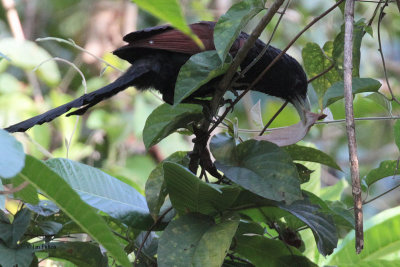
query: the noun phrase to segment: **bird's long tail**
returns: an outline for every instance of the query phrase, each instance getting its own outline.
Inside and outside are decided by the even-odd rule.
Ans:
[[[139,67],[131,66],[126,72],[112,83],[88,94],[85,94],[78,98],[72,101],[44,113],[3,129],[11,133],[16,132],[23,132],[36,125],[40,125],[44,123],[49,122],[67,112],[73,108],[81,108],[66,115],[68,116],[73,115],[82,115],[91,107],[105,99],[109,98],[123,90],[134,84],[135,79],[145,73],[147,69],[143,67]]]

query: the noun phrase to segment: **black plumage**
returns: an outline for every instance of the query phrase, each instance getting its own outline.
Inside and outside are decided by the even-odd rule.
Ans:
[[[163,95],[163,100],[169,104],[173,104],[175,84],[180,68],[191,56],[202,51],[189,37],[169,26],[158,26],[131,33],[123,38],[128,44],[112,52],[117,56],[132,64],[125,73],[109,85],[82,96],[70,102],[32,118],[4,129],[10,132],[23,132],[35,125],[51,121],[73,108],[80,108],[66,115],[82,115],[87,109],[129,87],[134,86],[141,91],[152,87],[157,90]],[[262,78],[256,85],[253,90],[261,92],[287,100],[296,106],[300,115],[303,109],[308,109],[307,100],[307,81],[305,73],[299,63],[286,53]],[[266,52],[258,62],[246,73],[244,77],[238,80],[236,84],[250,84],[269,64],[281,51],[273,46],[269,46]],[[191,29],[202,41],[206,50],[215,50],[213,39],[213,33],[215,22],[201,22],[190,25]],[[259,54],[266,45],[258,39],[241,64],[241,69],[245,69]],[[218,78],[204,85],[188,98],[185,102],[190,102],[193,98],[211,95],[218,81]],[[234,57],[248,37],[247,33],[242,32],[231,47],[230,54]],[[245,89],[241,86],[233,89]]]

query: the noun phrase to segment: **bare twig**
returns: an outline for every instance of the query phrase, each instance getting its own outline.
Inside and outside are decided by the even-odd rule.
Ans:
[[[353,40],[354,14],[354,0],[346,0],[345,9],[345,26],[344,49],[344,61],[343,65],[344,73],[344,92],[345,100],[346,122],[346,127],[348,139],[349,155],[352,183],[352,191],[354,202],[355,224],[356,246],[356,252],[359,254],[362,250],[364,245],[363,234],[363,220],[361,186],[359,172],[359,166],[357,154],[357,147],[355,131],[355,126],[353,106],[352,83],[352,71],[353,67],[352,62]]]
[[[400,101],[395,97],[392,89],[389,82],[387,73],[385,60],[382,47],[381,40],[380,30],[381,22],[383,19],[385,13],[384,12],[385,7],[388,5],[388,0],[386,0],[380,11],[378,22],[378,42],[379,48],[378,50],[380,54],[384,71],[384,74],[387,85],[392,98],[391,97],[390,101],[394,101],[399,104],[400,104]]]
[[[39,68],[44,64],[52,60],[57,61],[63,62],[69,65],[75,69],[80,75],[82,79],[82,83],[84,87],[84,92],[86,95],[87,91],[87,83],[84,75],[77,66],[73,63],[67,60],[61,58],[55,57],[46,60],[40,63],[39,65],[35,67],[33,71],[35,71]],[[72,132],[70,136],[69,140],[65,139],[66,141],[66,158],[68,158],[70,145],[71,145],[72,139],[77,129],[79,121],[79,116],[77,116],[75,124]]]
[[[259,136],[262,136],[275,119],[282,111],[287,105],[290,102],[286,101],[284,103],[273,116],[264,127],[260,133],[259,132]]]
[[[37,38],[36,40],[37,42],[50,41],[56,41],[58,42],[67,44],[81,51],[90,55],[99,61],[105,64],[107,66],[105,67],[110,67],[122,73],[123,71],[116,67],[112,65],[106,61],[99,57],[95,55],[89,51],[81,47],[75,43],[72,39],[66,40],[61,38],[51,37],[47,37],[45,38]]]
[[[134,267],[137,267],[139,257],[143,248],[145,243],[150,235],[150,234],[152,231],[161,221],[173,208],[174,207],[170,207],[161,214],[156,220],[147,232],[143,239],[137,252],[136,253],[134,264]]]
[[[329,72],[335,65],[336,64],[331,64],[328,68],[315,76],[311,78],[306,82],[309,83],[310,83],[322,76]]]
[[[25,181],[16,187],[8,190],[0,191],[0,195],[5,195],[12,194],[18,192],[22,190],[27,186],[29,185],[29,182],[27,181]]]

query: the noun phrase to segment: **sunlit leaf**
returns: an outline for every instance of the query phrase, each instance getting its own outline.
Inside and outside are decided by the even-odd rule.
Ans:
[[[241,191],[239,187],[235,186],[230,186],[212,185],[201,180],[184,167],[175,163],[167,162],[163,164],[166,186],[170,198],[173,206],[179,213],[195,212],[209,215],[210,214],[216,214],[230,207],[236,199]]]
[[[215,50],[211,51],[207,51],[193,55],[181,68],[177,78],[176,86],[175,87],[174,104],[177,105],[190,95],[197,90],[203,85],[210,81],[214,78],[221,75],[226,72],[232,60],[230,56],[226,58],[225,62],[223,64],[216,51]]]
[[[353,78],[352,81],[352,90],[353,94],[361,93],[366,92],[377,92],[381,86],[381,84],[379,81],[369,78]],[[343,81],[339,81],[334,84],[328,89],[323,98],[323,106],[326,107],[339,100],[343,98],[344,96],[344,83]]]
[[[289,154],[292,159],[298,161],[304,161],[320,163],[338,170],[342,170],[341,169],[337,164],[333,158],[325,153],[315,148],[311,147],[302,146],[294,144],[289,146],[284,147],[284,148]]]
[[[400,171],[398,168],[398,161],[396,160],[387,160],[381,162],[378,168],[373,169],[366,175],[365,179],[364,179],[367,185],[367,186],[371,186],[374,183],[384,178],[389,177],[397,177]]]
[[[197,105],[189,104],[181,104],[176,106],[172,106],[167,104],[162,104],[153,111],[147,119],[145,126],[143,130],[143,141],[147,149],[156,144],[164,138],[180,128],[188,128],[191,123],[198,121],[203,117],[202,110],[201,106]]]
[[[259,12],[265,8],[265,0],[244,0],[232,5],[230,9],[223,15],[219,19],[215,27],[214,32],[214,41],[215,47],[221,60],[224,61],[232,45],[240,33],[241,29],[247,24],[249,20],[259,13]]]
[[[131,266],[125,253],[115,237],[110,230],[108,225],[104,221],[97,213],[94,209],[84,202],[74,190],[56,173],[40,161],[27,155],[25,166],[28,175],[24,176],[23,177],[43,193],[48,198],[56,204],[76,223],[88,234],[95,240],[101,244],[107,251],[112,256],[124,266]]]
[[[58,159],[47,160],[45,164],[65,180],[79,195],[81,199],[91,206],[104,212],[130,226],[140,229],[146,229],[152,225],[153,221],[151,217],[144,197],[132,187],[109,175],[96,168],[66,159]]]
[[[141,8],[152,14],[157,17],[168,22],[175,28],[181,31],[192,38],[200,47],[204,47],[201,41],[198,36],[193,33],[186,23],[185,19],[181,10],[178,0],[165,0],[161,1],[157,0],[131,0],[134,2]]]

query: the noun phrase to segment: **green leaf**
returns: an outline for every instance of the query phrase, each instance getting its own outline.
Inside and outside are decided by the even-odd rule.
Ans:
[[[353,94],[355,94],[367,92],[377,92],[381,86],[381,84],[379,81],[369,78],[353,78],[352,81],[352,90]],[[323,98],[323,107],[326,107],[343,98],[344,96],[344,83],[343,81],[339,81],[332,85],[327,91]]]
[[[43,222],[38,222],[37,225],[42,231],[43,235],[56,235],[63,227],[63,225],[59,223],[52,221],[41,221]]]
[[[25,163],[25,154],[23,150],[22,144],[17,141],[14,137],[4,130],[0,129],[0,177],[5,178],[11,178],[18,174],[23,168]]]
[[[109,175],[96,168],[66,159],[59,158],[46,161],[46,165],[61,177],[78,193],[82,200],[91,206],[102,211],[128,225],[135,228],[146,230],[153,224],[153,220],[150,215],[145,198],[137,191],[132,187]]]
[[[175,163],[169,162],[165,162],[163,165],[167,190],[173,206],[179,213],[196,212],[204,214],[215,214],[225,210],[233,204],[240,192],[240,188],[236,186],[223,186],[206,183],[201,180],[184,167]]]
[[[219,76],[225,73],[229,66],[232,60],[230,56],[227,57],[223,64],[216,51],[212,50],[213,51],[207,51],[193,55],[181,68],[177,78],[177,81],[175,87],[174,101],[174,105],[178,104],[193,93],[203,85],[210,81],[214,78]]]
[[[351,266],[398,266],[396,265],[392,265],[390,261],[385,263],[384,259],[393,259],[397,260],[392,262],[398,263],[398,250],[400,252],[400,229],[399,225],[400,219],[400,207],[395,208],[389,209],[377,214],[372,218],[365,222],[364,227],[364,242],[367,244],[360,254],[356,254],[354,247],[355,247],[355,236],[354,231],[349,232],[347,236],[343,241],[341,245],[332,256],[327,259],[324,265]]]
[[[46,217],[55,214],[59,212],[59,208],[52,202],[48,200],[40,200],[38,204],[36,205],[26,204],[27,208],[36,213],[40,215]]]
[[[45,50],[32,41],[25,40],[23,41],[12,38],[4,38],[0,40],[0,50],[10,58],[10,63],[25,70],[31,71],[52,56]],[[37,71],[38,76],[45,82],[49,85],[53,86],[59,83],[60,79],[60,74],[57,65],[54,61],[48,61],[40,67]]]
[[[25,233],[29,225],[31,217],[31,213],[30,213],[29,209],[22,209],[18,211],[14,217],[13,223],[11,224],[3,222],[0,223],[0,239],[10,248],[16,248],[18,243]]]
[[[0,241],[0,265],[3,267],[25,266],[29,266],[32,261],[33,257],[32,245],[29,243],[24,243],[20,245],[16,248],[9,248],[2,243]]]
[[[81,199],[77,193],[56,173],[40,161],[27,155],[25,168],[27,175],[23,175],[24,179],[28,181],[43,193],[49,199],[59,206],[62,210],[88,234],[95,240],[101,244],[107,251],[112,256],[124,266],[130,266],[129,260],[119,243],[110,230],[108,226],[101,217],[97,214],[95,210],[83,201]],[[85,181],[80,178],[81,183]]]
[[[319,150],[312,147],[301,146],[299,145],[294,144],[289,146],[283,147],[293,160],[300,161],[305,161],[319,163],[334,168],[338,170],[342,170],[341,169],[337,164],[334,159],[325,153]]]
[[[361,55],[360,49],[363,36],[364,36],[364,30],[366,26],[363,18],[354,23],[353,34],[353,53],[352,51],[353,59],[353,72],[352,77],[359,77],[359,70]],[[344,51],[344,41],[345,29],[344,24],[341,27],[341,31],[335,38],[333,44],[333,50],[332,52],[333,58],[336,64],[335,65],[340,74],[340,77],[343,77],[343,73]]]
[[[303,165],[299,163],[295,163],[299,177],[301,185],[302,184],[309,182],[311,174],[314,172]]]
[[[163,166],[164,162],[174,162],[184,166],[188,166],[189,160],[187,152],[179,151],[174,153],[167,158],[162,162],[158,164],[156,168],[152,171],[148,178],[146,182],[145,191],[145,195],[148,206],[151,214],[153,218],[157,218],[159,214],[161,207],[163,204],[168,193],[166,189],[166,185],[164,179],[164,171]]]
[[[382,161],[379,166],[379,167],[372,170],[366,175],[365,179],[364,179],[368,187],[369,186],[370,186],[374,183],[384,178],[389,177],[395,177],[399,172],[398,168],[398,164],[396,160],[388,160],[386,161]]]
[[[226,177],[248,190],[265,198],[278,201],[285,201],[289,203],[302,198],[300,188],[300,183],[296,167],[293,163],[289,155],[275,144],[265,141],[248,140],[235,147],[230,154],[220,157],[221,153],[216,152],[221,150],[221,147],[215,147],[216,142],[213,136],[210,145],[210,149],[216,159],[215,166],[224,173]]]
[[[400,121],[398,120],[397,120],[394,125],[394,134],[395,142],[399,150],[400,150]]]
[[[157,265],[163,267],[175,266],[177,267],[204,266],[217,267],[221,266],[225,257],[237,228],[239,221],[236,215],[232,215],[229,217],[224,217],[220,223],[215,224],[212,218],[204,215],[189,213],[169,223],[159,241]]]
[[[326,200],[334,201],[342,199],[341,198],[341,196],[344,191],[348,186],[349,185],[346,179],[340,179],[340,180],[336,182],[337,183],[331,186],[328,186],[321,188],[320,197],[321,199]]]
[[[367,99],[368,99],[381,106],[391,114],[392,114],[392,104],[386,96],[379,92],[374,92],[376,93],[372,93],[364,97]]]
[[[162,20],[164,20],[171,24],[175,28],[179,30],[184,33],[190,37],[196,42],[199,47],[204,48],[204,46],[198,36],[193,33],[186,23],[178,1],[179,0],[165,0],[161,1],[157,0],[131,0],[134,2],[141,8]]]
[[[198,121],[203,117],[202,111],[202,107],[198,105],[190,104],[181,104],[176,106],[172,106],[168,104],[162,104],[153,111],[147,119],[145,126],[143,130],[143,141],[147,149],[161,141],[161,140],[175,131],[180,128],[187,128],[190,123]]]
[[[314,195],[310,193],[307,193],[304,199],[296,201],[289,205],[285,205],[278,203],[278,207],[289,212],[296,217],[308,225],[312,229],[317,245],[318,249],[321,254],[325,256],[331,254],[336,246],[337,246],[338,238],[334,222],[332,216],[325,212],[329,211],[325,203]]]
[[[219,159],[221,161],[228,161],[233,153],[235,149],[237,144],[234,138],[233,138],[227,133],[220,133],[218,134],[213,136],[210,141],[210,148],[214,157]]]
[[[104,267],[108,266],[108,261],[107,256],[103,255],[98,245],[88,242],[50,242],[44,246],[45,249],[39,251],[44,251],[48,253],[48,257],[62,259],[66,260],[73,263],[77,266],[88,267],[96,266],[100,267]]]
[[[39,203],[38,193],[36,189],[33,185],[29,184],[26,186],[21,190],[17,191],[13,193],[13,197],[16,199],[20,199],[21,200],[25,203],[29,203],[35,205]],[[14,189],[15,188],[16,188],[25,182],[25,181],[21,175],[21,173],[24,174],[24,169],[23,169],[20,174],[19,174],[11,180]]]
[[[291,266],[298,266],[300,262],[306,261],[308,263],[299,266],[315,266],[315,264],[311,263],[306,257],[302,257],[300,252],[296,248],[292,247],[288,248],[282,241],[270,239],[264,236],[260,235],[255,235],[249,236],[243,235],[237,237],[237,242],[234,250],[242,256],[251,261],[255,266],[260,267],[268,267]],[[290,256],[293,258],[290,260]],[[289,258],[286,258],[287,255]]]
[[[221,60],[224,61],[230,49],[240,33],[241,29],[256,15],[265,8],[265,0],[244,0],[232,5],[230,9],[223,15],[219,19],[214,29],[214,41],[215,47]]]
[[[323,50],[315,43],[307,43],[302,52],[302,56],[304,63],[305,69],[308,77],[314,77],[318,75],[329,68],[333,64],[333,60],[330,59],[333,47],[333,42],[330,41],[325,43]],[[312,83],[313,87],[318,97],[320,105],[322,105],[322,99],[324,95],[328,88],[332,86],[332,84],[342,79],[335,68],[333,68],[328,72],[316,79]]]

